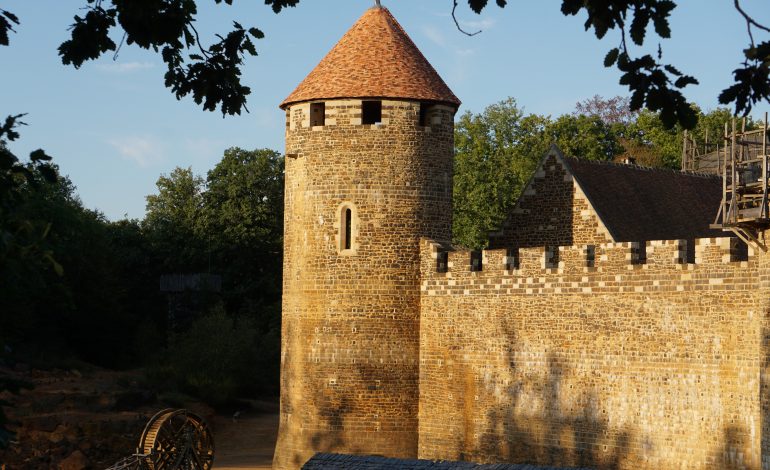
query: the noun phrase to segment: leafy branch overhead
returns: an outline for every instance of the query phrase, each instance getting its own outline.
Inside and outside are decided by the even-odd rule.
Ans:
[[[644,43],[650,23],[660,38],[671,38],[669,17],[678,4],[671,0],[562,0],[561,12],[566,16],[574,16],[584,11],[587,16],[584,26],[586,30],[592,29],[599,40],[603,38],[610,29],[620,30],[620,45],[608,52],[603,63],[607,67],[616,66],[621,73],[620,84],[627,86],[631,94],[630,106],[633,112],[644,107],[653,111],[659,111],[663,122],[669,129],[678,123],[689,130],[696,126],[697,115],[680,91],[687,86],[698,84],[698,79],[680,72],[674,65],[661,63],[662,51],[659,44],[656,58],[649,54],[633,58],[629,52],[627,42],[629,35],[632,42],[641,47]],[[739,0],[734,0],[734,6],[746,21],[751,46],[744,51],[745,58],[741,67],[733,71],[735,83],[720,94],[719,101],[723,104],[735,103],[735,114],[747,115],[755,104],[762,101],[770,101],[770,41],[755,45],[752,30],[757,29],[770,33],[770,28],[759,23],[742,9]],[[487,4],[488,0],[467,0],[470,8],[479,14]],[[505,1],[497,3],[501,7],[505,6]]]
[[[195,27],[198,13],[196,0],[86,0],[85,14],[74,17],[70,38],[60,45],[59,53],[63,62],[78,67],[109,52],[116,55],[124,44],[133,45],[159,52],[167,67],[164,84],[180,99],[189,95],[206,110],[220,109],[223,115],[239,114],[246,106],[246,98],[252,91],[241,83],[241,67],[246,56],[258,55],[253,40],[264,38],[263,32],[254,27],[244,27],[233,21],[233,30],[224,35],[216,35],[213,44],[205,45]],[[561,11],[565,16],[586,15],[585,30],[591,30],[601,39],[611,30],[619,30],[619,44],[607,53],[603,64],[608,67],[616,67],[621,74],[620,83],[628,87],[633,111],[644,107],[659,112],[666,126],[671,127],[678,123],[687,129],[695,126],[696,115],[681,91],[687,86],[698,84],[697,79],[680,71],[676,66],[662,62],[662,51],[659,45],[657,54],[633,55],[628,45],[644,46],[650,26],[660,38],[669,38],[672,33],[669,20],[678,3],[671,0],[562,0]],[[754,42],[754,32],[770,33],[770,27],[754,18],[743,9],[739,0],[733,0],[735,9],[745,20],[750,44],[743,52],[741,65],[733,71],[734,83],[719,94],[719,101],[724,104],[734,103],[736,114],[748,114],[756,103],[770,100],[770,41]],[[0,45],[9,45],[9,34],[20,20],[10,12],[0,9]],[[300,0],[265,0],[275,13],[299,4]],[[467,0],[468,7],[479,15],[488,5],[490,0]],[[480,33],[463,31],[456,15],[459,0],[451,0],[452,17],[458,29],[469,36]],[[507,7],[507,0],[494,0],[500,8]],[[214,0],[218,4],[232,4],[233,0]]]
[[[217,42],[209,46],[204,45],[195,26],[197,7],[195,0],[88,0],[85,16],[75,16],[71,29],[71,38],[59,46],[59,54],[64,64],[80,67],[85,61],[96,59],[109,50],[117,54],[123,43],[159,52],[166,65],[165,84],[179,99],[190,94],[197,104],[202,104],[204,109],[214,111],[218,106],[223,114],[240,114],[241,110],[246,109],[246,98],[252,91],[241,83],[241,66],[246,55],[257,56],[257,51],[252,39],[261,39],[265,35],[255,27],[245,28],[237,22],[233,22],[233,30],[225,35],[216,35]],[[110,37],[114,29],[122,29],[123,37],[119,45]],[[279,9],[292,4],[291,0],[275,1],[273,7]],[[232,0],[216,0],[216,3],[232,4]]]

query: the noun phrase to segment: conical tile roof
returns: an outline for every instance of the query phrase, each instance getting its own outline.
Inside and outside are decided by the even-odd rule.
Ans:
[[[294,103],[313,100],[339,98],[397,98],[444,103],[459,107],[460,102],[419,50],[386,7],[373,7],[366,11],[362,16],[317,66],[279,106],[283,109]]]

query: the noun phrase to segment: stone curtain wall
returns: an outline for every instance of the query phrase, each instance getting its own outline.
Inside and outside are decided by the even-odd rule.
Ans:
[[[499,233],[490,234],[490,248],[519,246],[524,247],[534,247],[546,245],[561,246],[608,243],[613,241],[572,176],[557,157],[553,148],[539,166]]]
[[[419,102],[383,100],[381,125],[362,125],[361,100],[328,100],[325,104],[325,126],[310,126],[310,103],[294,105],[287,110],[286,149],[285,236],[282,327],[280,428],[273,468],[298,468],[316,452],[364,453],[403,457],[417,457],[419,289],[420,236],[449,241],[451,226],[453,131],[453,107],[431,105],[426,126],[419,125]],[[347,207],[352,208],[351,249],[341,252],[341,215]]]
[[[750,253],[748,261],[735,262],[726,239],[697,239],[695,264],[681,264],[686,250],[683,241],[647,242],[647,264],[632,265],[631,243],[597,245],[595,268],[586,268],[584,246],[560,247],[559,268],[545,269],[544,248],[528,248],[519,250],[519,269],[506,271],[506,250],[485,250],[483,272],[469,272],[469,252],[449,252],[449,273],[436,273],[437,244],[423,242],[421,288],[419,458],[544,464],[630,469],[758,469],[768,448],[767,347],[767,289],[760,289],[760,279],[767,284],[767,255]]]
[[[760,375],[761,437],[761,461],[763,470],[770,470],[770,309],[770,256],[766,255],[759,258],[759,271],[758,282],[763,298],[768,301],[761,312],[762,316],[760,338],[761,342],[760,351]],[[763,238],[767,241],[767,231]]]

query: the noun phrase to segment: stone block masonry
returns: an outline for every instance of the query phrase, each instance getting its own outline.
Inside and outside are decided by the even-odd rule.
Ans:
[[[574,179],[554,155],[548,155],[543,161],[515,205],[500,232],[492,234],[490,242],[492,247],[534,247],[547,245],[560,246],[607,243],[613,241],[611,236],[597,215],[580,187],[574,183]]]
[[[685,263],[686,241],[647,241],[645,264],[635,264],[632,243],[596,244],[594,267],[587,267],[585,246],[558,247],[558,265],[547,268],[545,247],[522,248],[518,252],[519,269],[511,269],[506,250],[485,250],[483,270],[470,272],[468,251],[449,251],[447,273],[435,272],[440,245],[426,240],[421,253],[419,458],[486,462],[529,462],[554,465],[631,469],[768,468],[767,330],[767,254],[750,252],[746,261],[739,261],[728,238],[696,240],[695,263]]]
[[[316,452],[377,455],[390,457],[518,463],[610,469],[770,469],[770,254],[738,251],[731,240],[709,226],[722,198],[722,182],[712,176],[583,160],[566,156],[552,146],[499,232],[490,237],[491,250],[473,254],[451,249],[454,114],[460,103],[385,7],[369,9],[280,107],[286,111],[286,162],[280,427],[273,468],[299,468]]]
[[[382,115],[378,124],[362,124],[362,99],[325,100],[324,126],[311,126],[311,103],[300,103],[287,108],[285,216],[282,333],[281,423],[274,464],[275,468],[298,468],[317,451],[372,454],[400,457],[417,457],[420,237],[429,237],[446,241],[450,239],[451,219],[454,107],[404,100],[382,100]],[[427,120],[420,122],[420,107],[428,106]]]

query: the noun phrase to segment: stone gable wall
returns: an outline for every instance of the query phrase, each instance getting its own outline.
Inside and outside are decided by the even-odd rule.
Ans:
[[[469,251],[449,251],[448,273],[435,272],[440,245],[425,240],[421,257],[419,458],[631,469],[758,469],[766,460],[768,446],[767,339],[767,254],[751,252],[748,261],[736,261],[728,238],[696,240],[695,264],[685,264],[685,241],[646,242],[647,264],[633,265],[632,243],[598,244],[595,267],[586,267],[584,246],[560,247],[558,267],[546,268],[544,247],[519,249],[518,269],[507,270],[506,250],[484,251],[482,272],[469,271]]]
[[[286,112],[286,172],[282,328],[280,428],[273,468],[298,468],[317,451],[417,457],[419,281],[419,237],[450,240],[451,223],[453,132],[453,107],[432,105],[426,126],[419,125],[419,102],[383,100],[381,125],[362,125],[361,100],[326,100],[324,126],[310,126],[311,103],[292,105]],[[342,214],[350,207],[352,242],[350,250],[341,249]]]
[[[490,240],[490,248],[511,247],[520,247],[590,245],[612,242],[613,240],[591,206],[585,195],[552,150],[546,157],[536,171],[530,183],[524,190],[500,232],[491,235]]]

